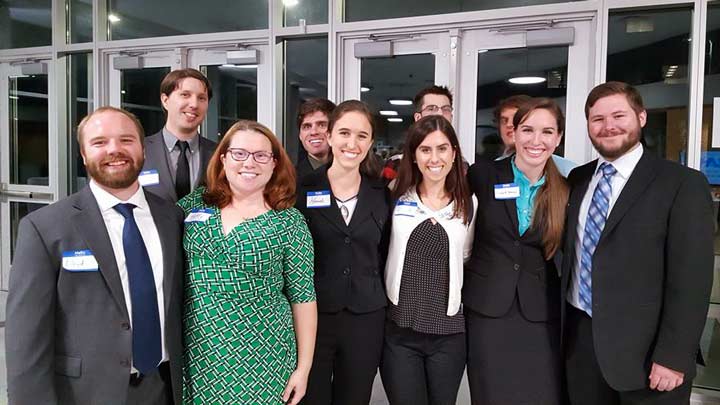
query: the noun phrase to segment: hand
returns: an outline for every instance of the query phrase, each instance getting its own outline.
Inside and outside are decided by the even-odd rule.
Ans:
[[[670,391],[683,384],[684,378],[684,373],[679,372],[663,366],[656,363],[652,363],[651,371],[649,377],[651,389],[659,391]]]
[[[304,396],[306,391],[309,373],[296,369],[289,378],[285,389],[282,395],[283,402],[289,405],[297,405]]]

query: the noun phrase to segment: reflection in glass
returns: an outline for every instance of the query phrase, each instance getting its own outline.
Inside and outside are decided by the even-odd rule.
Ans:
[[[10,223],[11,227],[10,244],[10,256],[11,262],[13,257],[16,243],[20,220],[29,213],[45,206],[45,204],[18,202],[10,202],[9,209],[10,207]]]
[[[165,114],[160,101],[160,85],[165,75],[170,72],[170,67],[160,67],[156,68],[130,69],[123,70],[121,76],[121,92],[122,108],[131,112],[137,116],[143,126],[146,136],[152,135],[160,131],[163,127],[165,123]]]
[[[201,66],[201,70],[208,78],[213,88],[213,97],[209,102],[206,120],[205,136],[216,141],[239,119],[257,120],[257,65],[223,65],[221,66]]]
[[[69,182],[69,192],[73,193],[80,190],[87,182],[87,176],[77,140],[77,126],[84,117],[94,110],[94,105],[92,97],[92,53],[86,54],[75,54],[67,57],[67,71],[69,75],[67,94],[68,120],[67,118],[69,157],[68,162]]]
[[[292,39],[284,41],[285,52],[284,65],[284,91],[283,136],[286,150],[293,161],[297,160],[306,153],[299,143],[299,133],[297,121],[297,111],[302,102],[314,97],[327,97],[328,65],[328,44],[327,37],[315,37],[304,39]]]
[[[556,3],[563,3],[583,0],[461,0],[447,1],[425,0],[395,0],[391,1],[381,0],[345,0],[344,20],[348,22],[378,19],[393,18],[451,13],[468,11],[485,10]]]
[[[108,0],[108,20],[110,39],[115,40],[165,36],[261,29],[268,29],[268,0],[252,0],[234,1],[216,0],[194,1],[160,0],[149,1],[143,0]]]
[[[66,5],[67,43],[75,43],[92,42],[92,0],[66,0]]]
[[[288,27],[300,25],[298,20],[304,19],[306,25],[315,24],[323,24],[328,22],[328,4],[327,0],[302,0],[294,5],[284,5],[284,26]]]
[[[500,101],[508,97],[521,94],[533,97],[546,97],[554,99],[564,111],[566,103],[568,55],[568,46],[558,46],[556,47],[505,49],[493,50],[478,53],[478,79],[476,115],[476,159],[483,158],[493,160],[503,153],[504,147],[494,115],[494,109]],[[508,81],[512,78],[530,75],[545,78],[544,82],[533,84],[513,84]],[[554,153],[563,156],[564,136],[560,145]]]
[[[51,0],[2,0],[0,3],[0,49],[42,46],[47,46],[51,45]]]
[[[689,78],[688,74],[692,12],[692,8],[671,8],[673,9],[637,10],[610,13],[608,43],[607,72],[606,79],[626,82],[636,87],[642,95],[648,114],[647,124],[643,130],[643,146],[659,157],[686,163],[688,124]]]
[[[435,59],[433,54],[419,54],[396,56],[389,58],[363,59],[361,66],[361,85],[370,91],[361,92],[361,100],[367,103],[375,113],[384,110],[397,112],[397,116],[391,117],[376,115],[375,149],[377,154],[384,159],[401,152],[406,130],[412,124],[414,109],[412,104],[406,105],[392,105],[389,100],[399,100],[412,101],[416,93],[425,88],[433,85],[435,76]]]
[[[48,160],[48,75],[9,76],[9,111],[10,169],[10,182],[14,184],[41,185],[48,185],[48,177],[49,173]]]

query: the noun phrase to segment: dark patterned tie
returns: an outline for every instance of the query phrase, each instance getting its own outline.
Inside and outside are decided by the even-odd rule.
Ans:
[[[184,141],[177,141],[176,144],[180,149],[180,153],[177,161],[175,190],[178,200],[181,199],[189,193],[191,189],[190,182],[190,173],[189,164],[187,156],[187,151],[189,148],[188,142]]]

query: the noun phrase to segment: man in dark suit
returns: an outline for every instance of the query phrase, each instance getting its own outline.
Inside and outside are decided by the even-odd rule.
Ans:
[[[568,179],[571,191],[567,213],[566,238],[562,273],[564,345],[568,391],[572,404],[689,404],[699,339],[705,322],[713,271],[713,219],[709,187],[703,175],[676,163],[657,158],[643,148],[640,142],[641,132],[647,117],[642,100],[636,89],[624,83],[610,82],[595,87],[588,96],[585,109],[590,139],[601,157],[572,171]]]
[[[163,129],[145,140],[145,163],[140,178],[140,183],[150,191],[168,200],[176,202],[198,186],[204,184],[207,165],[216,147],[216,143],[199,135],[198,130],[206,115],[209,101],[212,97],[212,88],[207,78],[196,69],[181,69],[170,72],[163,80],[160,87],[160,99],[167,116],[166,124]]]
[[[159,405],[180,404],[182,388],[181,371],[182,239],[182,212],[174,204],[145,191],[139,186],[138,175],[143,164],[142,126],[131,113],[111,107],[103,107],[83,119],[78,128],[80,149],[91,183],[79,192],[24,217],[21,222],[10,276],[6,323],[6,348],[9,404]]]
[[[330,155],[330,149],[327,140],[328,132],[329,116],[335,107],[335,103],[323,98],[313,98],[301,104],[298,113],[297,120],[299,131],[299,138],[306,155],[300,158],[296,164],[297,178],[301,178],[328,162]]]

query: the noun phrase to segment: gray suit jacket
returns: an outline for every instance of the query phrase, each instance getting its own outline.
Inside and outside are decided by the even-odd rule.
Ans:
[[[131,369],[132,335],[121,282],[112,246],[97,203],[88,186],[79,192],[24,217],[20,223],[16,248],[10,275],[6,322],[6,351],[9,403],[16,405],[58,404],[75,405],[125,405]],[[164,270],[165,330],[166,346],[169,353],[174,402],[180,405],[182,385],[181,370],[182,341],[181,318],[183,290],[182,213],[177,206],[146,192],[146,197],[161,240]],[[99,271],[73,272],[62,269],[63,251],[90,250],[98,262]]]
[[[147,190],[165,199],[173,202],[177,202],[177,196],[172,178],[171,170],[175,172],[175,168],[170,168],[168,162],[166,148],[161,131],[153,135],[145,138],[145,162],[142,170],[149,170],[153,169],[158,171],[160,183],[156,185],[146,187]],[[200,137],[199,141],[200,161],[200,172],[193,188],[205,184],[205,175],[208,164],[217,145],[216,143],[204,137]]]

